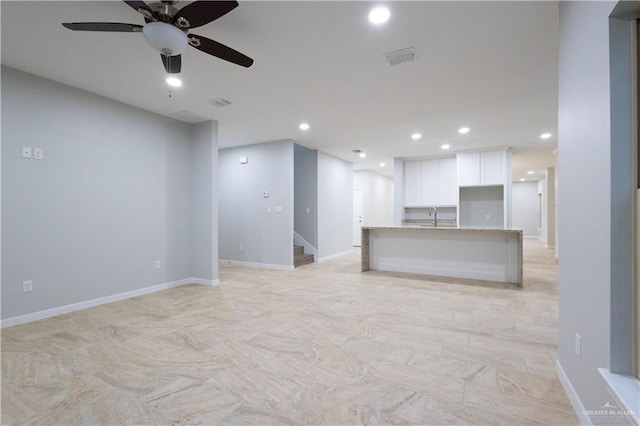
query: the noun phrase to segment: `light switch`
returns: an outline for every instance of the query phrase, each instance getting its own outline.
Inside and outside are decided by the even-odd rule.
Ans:
[[[22,158],[28,159],[32,158],[32,148],[27,146],[23,146],[22,149],[21,154]]]
[[[309,214],[310,214],[310,209],[308,206],[306,209],[306,213]]]
[[[247,164],[248,162],[248,157],[244,156],[242,157],[240,157],[239,160],[240,164]]]
[[[262,197],[265,198],[269,198],[270,195],[268,191],[263,191]]]
[[[33,158],[36,160],[42,160],[44,156],[44,150],[41,148],[34,148],[33,151]]]

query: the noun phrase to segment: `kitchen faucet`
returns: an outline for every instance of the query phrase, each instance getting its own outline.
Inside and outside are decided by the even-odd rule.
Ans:
[[[433,210],[434,214],[434,227],[436,227],[438,226],[437,219],[437,209],[434,205],[433,207],[429,207]],[[429,212],[429,215],[431,215],[431,212]]]

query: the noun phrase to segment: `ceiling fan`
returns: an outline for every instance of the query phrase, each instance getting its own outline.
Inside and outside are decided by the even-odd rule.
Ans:
[[[163,0],[159,2],[147,4],[143,1],[123,1],[144,16],[146,24],[141,25],[122,23],[94,22],[66,23],[61,24],[66,28],[76,31],[126,32],[143,33],[147,41],[152,47],[160,52],[162,61],[167,73],[175,74],[181,71],[181,54],[189,45],[205,53],[247,68],[253,64],[253,59],[233,49],[215,41],[199,35],[189,33],[190,29],[199,27],[209,23],[226,14],[238,6],[237,1],[194,1],[180,9],[174,8],[175,0]]]

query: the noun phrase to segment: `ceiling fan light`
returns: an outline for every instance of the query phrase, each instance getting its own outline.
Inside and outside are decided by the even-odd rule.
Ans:
[[[173,56],[180,55],[185,49],[187,47],[188,41],[187,35],[181,30],[172,25],[161,22],[151,22],[144,26],[143,33],[148,43],[155,49],[167,56]]]

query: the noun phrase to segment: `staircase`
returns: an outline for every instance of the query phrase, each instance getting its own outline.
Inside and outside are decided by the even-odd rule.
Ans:
[[[311,254],[305,254],[303,246],[294,245],[294,268],[314,262],[314,256]]]

